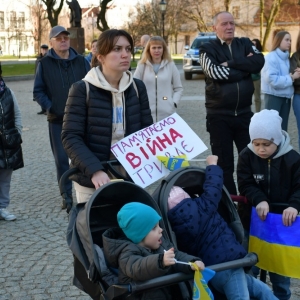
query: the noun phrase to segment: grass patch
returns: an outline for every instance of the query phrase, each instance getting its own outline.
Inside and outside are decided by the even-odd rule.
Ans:
[[[35,70],[35,64],[31,63],[32,64],[16,64],[2,65],[2,74],[4,77],[7,76],[27,75],[34,74]]]

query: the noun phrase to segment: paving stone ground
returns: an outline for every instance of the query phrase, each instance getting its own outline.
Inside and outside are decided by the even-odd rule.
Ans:
[[[17,300],[76,299],[85,300],[90,298],[72,285],[71,281],[73,273],[72,254],[67,246],[65,237],[68,220],[66,212],[61,210],[60,205],[61,199],[57,183],[53,157],[50,149],[46,116],[36,114],[41,109],[32,99],[33,80],[7,82],[7,84],[15,93],[21,109],[23,120],[23,148],[25,167],[14,172],[11,187],[11,203],[9,209],[17,215],[17,220],[13,222],[0,221],[0,300]],[[184,81],[181,68],[179,67],[184,87],[184,97],[178,108],[178,112],[209,147],[209,138],[205,128],[204,83],[200,76],[195,77],[190,81]],[[291,110],[289,131],[293,145],[297,150],[297,130],[294,116]],[[293,300],[300,299],[299,279],[292,281]],[[147,188],[150,193],[158,186],[159,182]],[[203,159],[209,154],[209,150],[197,157]],[[194,163],[205,166],[202,162]]]

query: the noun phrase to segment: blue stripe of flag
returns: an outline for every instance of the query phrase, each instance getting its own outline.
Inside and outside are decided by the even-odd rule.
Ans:
[[[252,208],[252,215],[251,220],[250,235],[254,236],[260,239],[270,243],[274,243],[283,245],[290,246],[300,247],[300,220],[298,216],[294,223],[290,226],[284,226],[282,220],[282,215],[280,214],[268,213],[267,217],[265,221],[261,221],[258,216],[255,208]]]

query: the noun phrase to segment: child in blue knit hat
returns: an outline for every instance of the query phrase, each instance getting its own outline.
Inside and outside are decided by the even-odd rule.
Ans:
[[[181,264],[176,264],[174,258],[180,261],[187,262],[195,262],[201,271],[204,269],[204,264],[198,257],[192,256],[177,250],[169,241],[164,239],[162,235],[162,229],[159,225],[159,221],[161,217],[152,207],[138,202],[132,202],[123,206],[118,213],[117,218],[120,228],[112,228],[104,232],[103,237],[103,247],[105,258],[110,266],[119,270],[118,277],[120,284],[125,284],[136,281],[145,281],[169,274],[179,272],[189,273],[194,271],[192,266]],[[148,291],[142,294],[148,299],[172,299],[172,290],[169,286],[164,288]]]

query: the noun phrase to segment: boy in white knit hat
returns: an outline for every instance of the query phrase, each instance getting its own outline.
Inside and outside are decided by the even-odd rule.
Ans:
[[[290,144],[290,138],[287,132],[283,131],[281,127],[282,120],[277,111],[265,109],[254,115],[251,120],[249,128],[250,137],[251,141],[248,145],[239,155],[237,170],[238,187],[241,195],[246,196],[250,204],[256,208],[257,213],[261,220],[265,220],[269,212],[282,214],[282,221],[285,226],[291,226],[299,212],[300,208],[300,155],[294,150]],[[280,300],[290,299],[291,295],[290,288],[290,278],[269,272],[270,279],[272,283],[274,293]],[[250,217],[249,209],[243,205],[239,203],[239,211],[245,230],[249,231]],[[282,203],[287,204],[282,207]],[[278,261],[276,263],[282,263]]]

